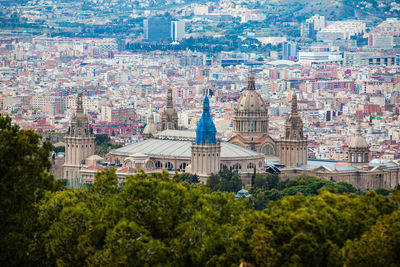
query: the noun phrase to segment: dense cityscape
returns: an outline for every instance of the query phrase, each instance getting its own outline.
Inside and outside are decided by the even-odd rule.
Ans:
[[[397,265],[400,245],[399,205],[400,171],[400,2],[384,0],[356,1],[223,0],[210,2],[201,0],[33,1],[7,1],[0,3],[0,149],[0,167],[2,203],[1,246],[0,261],[8,266],[46,265],[219,266],[368,266]],[[327,233],[319,229],[331,225]]]

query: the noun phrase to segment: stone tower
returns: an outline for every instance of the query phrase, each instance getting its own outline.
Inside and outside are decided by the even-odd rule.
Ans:
[[[168,88],[167,96],[167,100],[166,107],[163,112],[161,118],[161,131],[168,129],[177,130],[178,128],[178,116],[173,104],[172,89]]]
[[[234,109],[233,123],[233,131],[228,140],[230,142],[267,155],[272,156],[276,155],[276,143],[268,134],[268,124],[269,126],[268,111],[266,105],[260,94],[256,91],[254,74],[249,73],[247,90],[241,95]]]
[[[200,176],[200,177],[204,177],[209,175],[212,173],[217,173],[220,168],[220,159],[221,147],[220,142],[217,141],[216,136],[216,128],[210,114],[209,100],[207,96],[203,99],[203,111],[202,116],[197,126],[196,133],[196,140],[192,143],[191,148],[191,172]]]
[[[83,107],[82,98],[82,94],[83,93],[79,92],[77,98],[77,108],[76,113],[72,119],[68,133],[64,138],[66,146],[65,154],[64,173],[64,178],[70,181],[74,179],[79,181],[80,176],[79,172],[81,167],[85,164],[85,159],[94,154],[94,136],[90,134],[89,127],[89,122],[87,117],[84,112]]]
[[[281,140],[279,142],[279,153],[280,163],[285,165],[287,167],[296,167],[307,164],[307,137],[304,136],[303,131],[303,123],[300,115],[298,112],[297,101],[297,97],[295,91],[292,96],[291,112],[285,123],[283,136],[281,136]]]
[[[369,161],[369,149],[368,144],[365,139],[362,135],[362,133],[360,125],[359,125],[356,132],[355,136],[351,139],[348,150],[348,162],[354,164],[359,164],[368,163]]]

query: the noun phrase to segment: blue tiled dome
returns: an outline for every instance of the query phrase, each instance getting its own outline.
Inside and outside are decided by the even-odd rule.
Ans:
[[[216,128],[210,114],[209,100],[207,96],[206,95],[203,101],[203,111],[202,116],[197,126],[196,133],[196,139],[195,143],[199,144],[210,143],[214,144],[217,143],[216,138]]]

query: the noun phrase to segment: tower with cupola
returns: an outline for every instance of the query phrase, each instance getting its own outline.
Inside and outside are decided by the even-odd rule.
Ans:
[[[178,116],[177,112],[174,107],[173,102],[172,89],[168,88],[167,94],[167,98],[166,107],[163,111],[161,117],[161,131],[169,129],[170,130],[177,130],[178,128]]]
[[[83,105],[82,92],[79,92],[77,98],[77,107],[76,112],[71,121],[69,129],[67,134],[64,139],[66,147],[65,152],[64,174],[64,178],[68,180],[75,180],[80,178],[80,170],[85,164],[85,160],[90,156],[94,154],[94,136],[90,132],[89,125],[89,121],[87,117],[84,112]]]
[[[279,153],[280,163],[288,167],[297,167],[301,165],[306,165],[308,157],[307,150],[307,137],[304,136],[303,129],[303,124],[300,113],[298,112],[297,99],[295,91],[292,95],[291,112],[289,116],[285,121],[284,132],[279,142]]]
[[[202,116],[197,126],[196,131],[196,137],[195,141],[191,144],[191,172],[200,176],[201,177],[209,176],[212,173],[217,173],[220,168],[221,145],[216,136],[216,128],[210,114],[210,106],[208,97],[206,96],[203,101],[203,111]]]

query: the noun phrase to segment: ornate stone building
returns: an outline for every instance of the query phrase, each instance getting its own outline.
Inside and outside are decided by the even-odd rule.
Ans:
[[[174,108],[173,101],[172,92],[172,88],[168,88],[167,96],[167,100],[166,107],[163,112],[161,116],[161,131],[168,130],[166,129],[173,130],[177,130],[178,128],[178,116],[177,112]]]
[[[348,162],[354,164],[368,164],[369,162],[369,148],[367,143],[365,139],[361,134],[361,129],[360,125],[357,129],[356,135],[351,139],[348,150]]]
[[[280,163],[288,167],[296,167],[307,164],[307,137],[304,136],[303,131],[303,123],[300,115],[298,111],[297,102],[297,98],[296,93],[293,93],[292,97],[291,112],[285,123],[285,127],[283,135],[278,143],[279,143],[279,155]]]
[[[267,156],[277,156],[276,143],[268,133],[269,120],[268,117],[268,111],[265,103],[260,94],[256,91],[254,75],[251,73],[248,78],[248,84],[247,89],[240,97],[235,107],[233,119],[233,134],[228,138],[228,142],[230,142],[264,154]]]
[[[90,156],[94,154],[94,139],[93,135],[89,132],[89,122],[87,117],[84,112],[83,108],[82,97],[82,93],[79,91],[77,99],[77,108],[76,113],[72,119],[67,136],[64,138],[66,147],[65,152],[64,174],[64,178],[70,181],[76,179],[80,180],[80,170],[85,164],[85,160]]]
[[[217,173],[220,168],[220,159],[221,147],[220,142],[217,141],[216,136],[217,131],[213,121],[210,114],[209,100],[206,95],[203,101],[203,111],[202,116],[197,126],[196,133],[196,140],[192,143],[191,148],[191,172],[200,176],[208,176],[212,173]]]

